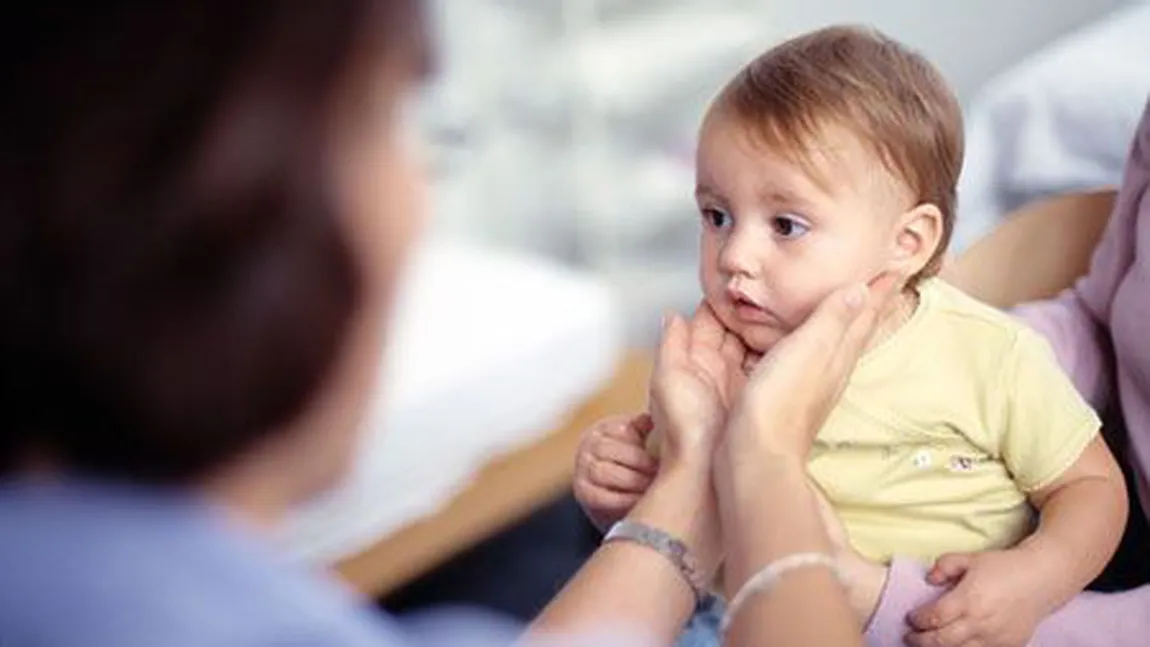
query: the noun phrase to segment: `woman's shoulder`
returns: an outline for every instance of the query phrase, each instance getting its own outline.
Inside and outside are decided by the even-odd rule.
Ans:
[[[397,620],[312,567],[287,560],[263,539],[246,530],[203,501],[190,496],[93,482],[39,483],[0,481],[0,527],[5,530],[0,550],[0,634],[28,637],[27,643],[62,647],[234,645],[238,647],[288,644],[300,647],[504,647],[517,643],[523,627],[505,618],[463,608],[442,609]],[[577,639],[553,639],[526,643],[548,647],[632,647],[653,644],[623,630]]]
[[[191,499],[94,484],[38,485],[0,484],[0,526],[6,529],[0,547],[0,626],[6,635],[28,636],[31,644],[52,644],[60,647],[118,645],[260,645],[407,646],[403,632],[380,613],[374,613],[338,585],[278,557],[271,548],[237,528],[206,505]]]

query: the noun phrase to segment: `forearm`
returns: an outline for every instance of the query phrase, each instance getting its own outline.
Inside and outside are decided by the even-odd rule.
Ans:
[[[1049,298],[1070,286],[1089,269],[1091,256],[1106,226],[1117,195],[1113,189],[1101,189],[1095,192],[1066,194],[1030,203],[1010,214],[1004,222],[972,246],[946,267],[944,277],[970,294],[992,305],[1005,308],[1027,301]]]
[[[1042,572],[1050,575],[1044,595],[1049,605],[1048,612],[1057,609],[1083,590],[1106,566],[1120,541],[1127,515],[1127,500],[1124,486],[1119,476],[1089,476],[1065,485],[1051,495],[1042,503],[1039,528],[1018,546],[1022,552],[1031,556],[1031,563]]]
[[[647,547],[618,540],[600,547],[533,624],[530,634],[570,634],[616,626],[636,628],[655,639],[658,644],[670,644],[681,630],[695,605],[694,594],[682,575],[666,557]],[[659,475],[648,492],[627,518],[660,529],[678,538],[690,548],[706,572],[713,573],[721,557],[716,506],[707,469],[691,469],[670,467]]]
[[[832,549],[802,462],[789,456],[766,456],[755,464],[749,461],[718,481],[721,519],[725,530],[728,577],[733,589],[739,587],[764,566],[789,554],[809,552],[831,553]],[[817,645],[831,647],[862,644],[860,625],[842,586],[828,569],[808,568],[786,574],[769,593],[752,597],[736,616],[727,645]]]

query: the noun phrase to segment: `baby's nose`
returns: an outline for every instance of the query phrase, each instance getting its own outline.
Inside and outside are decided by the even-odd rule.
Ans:
[[[766,254],[765,246],[755,245],[750,236],[732,236],[725,247],[720,260],[723,271],[731,275],[754,276],[761,274]]]

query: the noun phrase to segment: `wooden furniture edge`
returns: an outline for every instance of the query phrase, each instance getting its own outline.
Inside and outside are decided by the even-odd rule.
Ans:
[[[618,363],[613,377],[594,395],[572,412],[558,428],[531,444],[493,460],[451,501],[436,513],[412,523],[355,555],[340,561],[334,567],[337,574],[359,592],[374,597],[386,595],[417,578],[560,496],[570,485],[574,464],[574,457],[582,430],[602,417],[639,411],[646,405],[647,384],[652,364],[650,353],[635,351],[624,354]]]

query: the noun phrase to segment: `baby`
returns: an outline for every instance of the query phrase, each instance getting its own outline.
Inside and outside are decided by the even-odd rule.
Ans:
[[[840,403],[818,435],[809,460],[809,473],[843,522],[851,547],[874,562],[885,563],[897,554],[940,562],[939,577],[957,585],[953,616],[942,620],[937,639],[954,645],[984,635],[988,644],[1025,643],[1038,620],[1085,587],[1101,570],[1116,547],[1124,525],[1126,500],[1121,474],[1099,433],[1099,419],[1074,389],[1039,335],[935,278],[954,225],[957,181],[963,157],[961,108],[938,72],[920,55],[871,30],[833,26],[775,46],[741,71],[718,96],[703,120],[697,154],[696,198],[702,219],[700,278],[707,306],[754,353],[763,353],[798,326],[830,291],[893,270],[911,278],[857,367]],[[636,449],[644,444],[642,422],[608,429],[606,445],[581,449],[576,490],[584,509],[602,525],[622,516],[651,479],[652,460]],[[718,644],[713,622],[697,617],[679,644]]]

